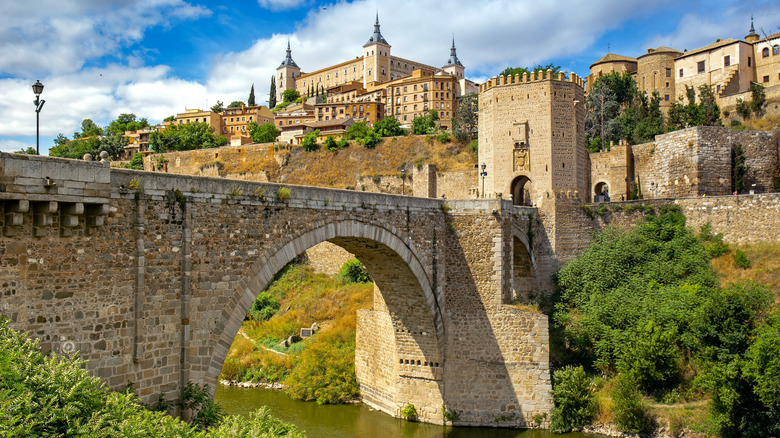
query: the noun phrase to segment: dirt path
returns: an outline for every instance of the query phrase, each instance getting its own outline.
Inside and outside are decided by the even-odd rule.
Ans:
[[[286,356],[287,356],[287,354],[282,352],[280,352],[262,345],[259,346],[266,351],[268,351],[279,355]],[[245,333],[244,333],[242,329],[240,329],[238,333],[240,335],[257,346],[258,344],[253,340]]]

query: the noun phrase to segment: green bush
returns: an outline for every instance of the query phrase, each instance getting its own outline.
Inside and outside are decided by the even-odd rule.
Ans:
[[[711,221],[702,226],[700,230],[699,239],[701,240],[705,250],[711,259],[720,256],[728,250],[728,245],[723,240],[723,234],[719,233],[714,235],[712,233],[712,226]]]
[[[644,391],[649,393],[671,389],[679,384],[680,376],[681,355],[677,345],[678,335],[676,327],[666,328],[660,326],[652,319],[637,328],[633,336],[634,342],[630,343],[623,353],[619,368],[623,374],[630,375]]]
[[[132,158],[129,163],[128,162],[127,168],[139,170],[143,170],[144,169],[143,164],[143,153],[138,152],[138,153],[133,154]]]
[[[368,283],[372,281],[366,269],[360,261],[354,258],[344,263],[340,269],[337,275],[340,278],[344,281],[351,283]]]
[[[289,200],[291,196],[291,190],[285,187],[284,187],[277,189],[277,200],[281,202],[285,202]]]
[[[317,138],[320,132],[319,130],[315,130],[310,132],[305,135],[301,145],[303,150],[307,152],[311,152],[315,151],[319,149],[319,145],[317,142]]]
[[[276,314],[280,307],[280,304],[277,298],[270,294],[264,291],[259,294],[248,312],[247,317],[257,321],[266,321]]]
[[[745,252],[741,250],[737,250],[733,255],[734,261],[734,265],[739,268],[746,269],[750,268],[751,264]]]
[[[416,420],[418,415],[415,406],[411,403],[407,403],[401,411],[401,414],[404,419],[412,421]]]
[[[0,436],[17,437],[105,437],[218,438],[239,436],[250,437],[289,437],[298,438],[303,436],[296,428],[273,418],[264,410],[251,415],[249,420],[236,416],[221,418],[218,407],[210,400],[206,386],[187,385],[182,407],[195,410],[193,424],[186,423],[163,412],[152,410],[140,403],[133,392],[111,392],[99,379],[89,376],[85,362],[74,356],[44,355],[39,350],[37,341],[7,327],[8,322],[0,317]],[[218,422],[219,424],[207,431],[199,431],[197,427]]]
[[[447,143],[453,140],[450,134],[445,132],[446,133],[442,133],[437,136],[437,140],[441,143]]]
[[[284,382],[287,387],[286,392],[292,397],[309,401],[315,401],[319,404],[330,404],[343,403],[353,400],[358,397],[359,391],[355,374],[354,352],[355,346],[354,332],[327,333],[327,339],[320,338],[310,344],[301,352],[296,365]]]
[[[336,141],[333,136],[328,136],[325,141],[325,146],[326,150],[331,151],[335,151],[339,149],[339,147]]]
[[[558,433],[567,432],[574,428],[579,428],[590,423],[594,416],[596,411],[595,397],[591,388],[591,380],[586,376],[582,366],[575,367],[569,366],[555,372],[553,376],[553,386],[552,393],[555,406],[551,414],[551,431]]]
[[[612,396],[613,405],[613,420],[616,426],[623,432],[636,433],[645,432],[651,430],[653,425],[648,413],[648,409],[641,397],[637,384],[632,375],[620,373],[614,381]]]

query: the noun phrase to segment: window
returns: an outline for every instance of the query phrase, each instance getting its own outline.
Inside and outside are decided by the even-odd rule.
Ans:
[[[748,67],[751,67],[752,65],[752,58],[750,57],[748,57]]]
[[[769,81],[769,77],[768,75],[763,77],[763,81],[764,83],[768,83]]]
[[[697,73],[704,73],[705,71],[705,61],[701,61],[697,62]]]
[[[666,94],[664,97],[664,100],[668,102],[669,100],[670,102],[670,95]]]
[[[417,91],[417,85],[416,83],[413,87],[413,90],[416,91]]]
[[[683,68],[679,69],[679,77],[683,77],[683,69],[681,69]]]
[[[672,69],[670,68],[666,68],[666,77],[671,77],[672,71]],[[668,85],[667,86],[668,88]]]
[[[772,49],[772,54],[775,55],[780,55],[780,45],[774,45]]]
[[[416,112],[417,109],[417,104],[415,104],[413,108]]]
[[[726,67],[730,66],[730,55],[728,55],[724,57],[724,67]]]
[[[769,48],[767,47],[762,50],[762,58],[763,56],[765,58],[769,56]]]

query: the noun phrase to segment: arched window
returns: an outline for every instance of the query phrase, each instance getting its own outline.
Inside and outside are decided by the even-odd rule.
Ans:
[[[769,55],[769,48],[767,47],[762,50],[762,56],[764,57],[768,57]]]
[[[779,55],[780,53],[780,45],[774,45],[772,49],[772,54],[775,55]]]

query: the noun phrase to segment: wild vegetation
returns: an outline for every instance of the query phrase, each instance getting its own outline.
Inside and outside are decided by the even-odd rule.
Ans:
[[[590,249],[559,271],[552,309],[552,360],[560,366],[571,364],[594,376],[593,387],[599,407],[594,414],[598,421],[610,421],[626,432],[646,431],[659,421],[655,414],[680,429],[683,425],[722,436],[776,436],[780,431],[780,369],[770,357],[780,357],[779,315],[770,288],[755,282],[722,283],[709,261],[716,256],[716,265],[730,257],[731,250],[706,226],[698,236],[685,226],[685,219],[677,207],[664,207],[657,214],[649,212],[642,223],[630,230],[607,228],[596,235]],[[572,387],[583,388],[569,367],[554,374],[554,394],[569,394],[565,401],[557,401],[551,422],[562,430],[582,424],[583,409],[564,409],[567,405],[586,406],[592,391],[581,392],[579,405]],[[687,404],[700,407],[709,403],[709,411],[687,416],[664,406]]]
[[[90,119],[83,119],[80,131],[73,132],[72,140],[61,133],[54,139],[55,146],[50,149],[49,155],[55,157],[81,159],[83,155],[89,153],[94,157],[98,156],[101,151],[106,150],[111,158],[116,159],[124,152],[124,148],[128,143],[128,139],[124,135],[125,131],[133,131],[145,128],[150,126],[146,118],[137,118],[135,114],[120,114],[116,119],[110,122],[108,126],[102,128],[98,126]]]
[[[18,332],[7,327],[8,320],[0,319],[0,436],[7,437],[160,437],[195,438],[260,437],[264,438],[277,437],[300,438],[304,436],[295,426],[287,424],[271,416],[266,408],[254,412],[248,419],[236,416],[223,416],[204,388],[189,384],[178,407],[192,412],[193,421],[188,423],[166,414],[171,404],[161,399],[153,408],[143,405],[130,388],[124,392],[111,391],[97,378],[89,376],[85,368],[86,363],[75,356],[45,355],[40,352],[37,342]]]
[[[241,329],[242,335],[237,336],[229,352],[221,374],[221,379],[273,383],[283,383],[288,394],[295,398],[315,401],[321,404],[347,402],[358,396],[354,365],[356,310],[371,308],[373,285],[363,266],[356,259],[346,263],[338,276],[314,273],[309,266],[292,263],[279,272],[273,282],[257,299]],[[285,347],[279,345],[291,336],[297,337],[301,327],[309,327],[316,322],[321,329],[309,338]]]

